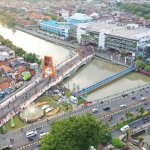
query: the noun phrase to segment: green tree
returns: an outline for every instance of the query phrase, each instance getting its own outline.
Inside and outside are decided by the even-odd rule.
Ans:
[[[141,67],[141,62],[142,61],[138,60],[136,61],[136,65],[138,68]]]
[[[125,145],[124,144],[120,139],[119,137],[112,138],[112,142],[111,140],[112,145],[116,148],[121,148]]]
[[[77,117],[73,116],[69,117],[68,118],[63,120],[57,121],[52,122],[52,124],[51,129],[49,134],[45,136],[42,140],[42,145],[40,150],[85,150],[89,149],[89,148],[91,145],[97,148],[99,144],[100,144],[103,142],[103,138],[108,141],[110,141],[111,137],[111,136],[109,128],[108,123],[100,123],[94,118],[92,114],[85,114],[87,115],[82,115]]]
[[[142,115],[145,111],[144,105],[143,107],[142,105],[139,109],[139,111],[141,114]]]
[[[44,21],[48,21],[50,19],[45,18],[41,19]]]
[[[142,141],[143,143],[144,137],[143,136],[139,136],[138,139],[139,140],[138,145],[140,148],[142,145]]]
[[[53,20],[57,20],[58,16],[55,14],[51,14],[52,21]]]
[[[150,72],[150,66],[146,66],[145,69],[146,71]]]
[[[129,111],[129,109],[125,114],[125,116],[128,120],[128,118],[132,118],[134,115],[134,113]]]

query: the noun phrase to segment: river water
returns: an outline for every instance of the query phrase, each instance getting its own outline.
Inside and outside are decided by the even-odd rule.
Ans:
[[[11,29],[8,29],[4,27],[0,26],[0,33],[3,37],[8,39],[13,42],[13,44],[18,46],[24,49],[25,51],[35,53],[41,57],[42,59],[44,55],[49,55],[53,57],[53,62],[54,60],[55,65],[63,61],[69,57],[69,49],[66,48],[52,43],[48,42],[45,40],[38,38],[26,33],[17,30],[17,31],[13,33]],[[93,59],[91,62],[86,65],[79,68],[75,74],[69,78],[64,81],[66,87],[69,87],[72,91],[73,87],[73,83],[74,84],[79,86],[81,90],[82,88],[90,85],[108,77],[126,68],[117,65],[111,64],[103,60],[99,59]],[[150,82],[150,77],[146,75],[139,73],[137,73],[133,72],[126,75],[102,87],[95,90],[91,93],[89,93],[88,99],[96,99],[104,97],[119,92],[145,84],[149,82]]]

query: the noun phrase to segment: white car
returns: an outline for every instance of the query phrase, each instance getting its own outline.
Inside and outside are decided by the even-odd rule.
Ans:
[[[122,132],[123,132],[129,129],[129,127],[130,126],[126,125],[124,126],[120,129]]]
[[[92,111],[94,113],[98,111],[98,109],[97,108],[93,108]]]
[[[36,136],[37,135],[37,131],[29,131],[31,132],[27,132],[26,135],[27,138],[30,137]]]
[[[141,99],[142,101],[147,100],[147,97],[142,97]]]

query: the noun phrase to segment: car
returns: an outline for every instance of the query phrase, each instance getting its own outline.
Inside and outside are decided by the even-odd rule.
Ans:
[[[147,97],[143,97],[142,96],[141,101],[147,100]]]
[[[120,104],[120,108],[126,108],[128,106],[126,104],[122,104],[121,106]]]
[[[128,94],[122,94],[122,97],[124,97],[128,96]]]
[[[133,145],[137,146],[138,145],[138,141],[137,140],[133,140],[132,143]]]
[[[103,110],[109,110],[111,108],[108,106],[106,107],[104,107]]]
[[[123,126],[120,130],[123,132],[129,129],[129,125],[124,125],[126,126]]]
[[[98,109],[97,108],[93,108],[92,111],[94,113],[98,111]]]
[[[37,131],[29,131],[31,132],[27,132],[26,135],[27,138],[30,138],[37,135]]]
[[[64,100],[60,100],[62,99],[58,100],[59,101],[56,103],[61,104],[64,102],[66,101]]]
[[[135,99],[135,96],[132,96],[132,99]]]

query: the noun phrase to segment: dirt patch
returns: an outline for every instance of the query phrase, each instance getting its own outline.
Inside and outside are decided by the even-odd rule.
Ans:
[[[49,103],[47,102],[38,102],[34,105],[39,106]]]

